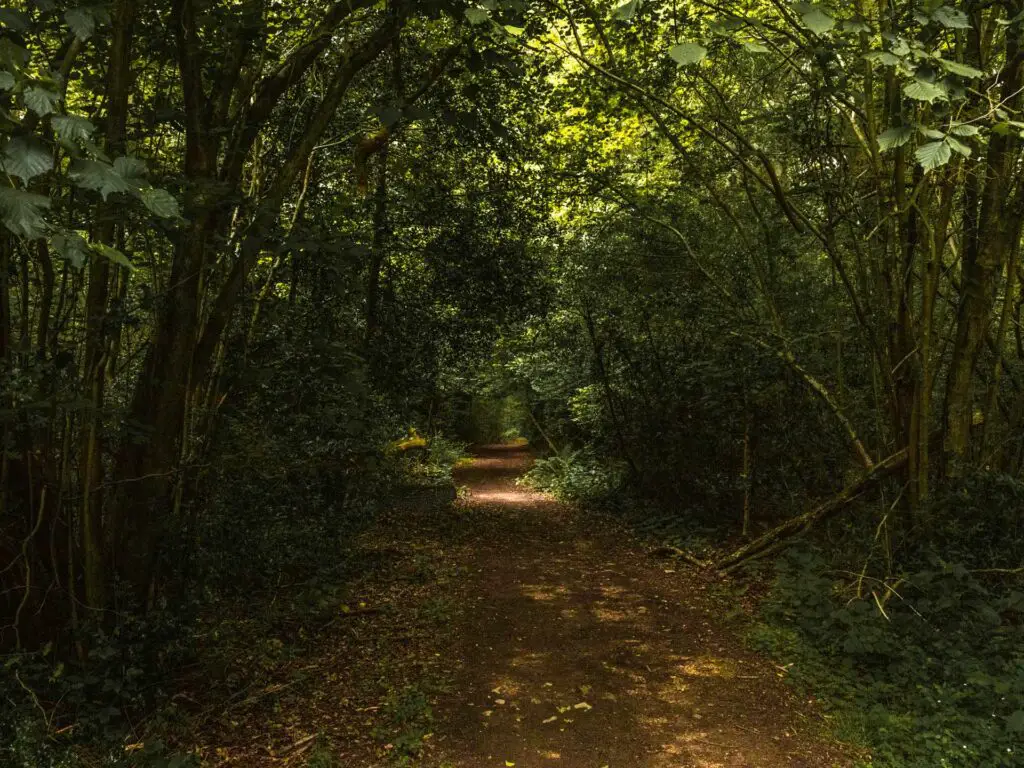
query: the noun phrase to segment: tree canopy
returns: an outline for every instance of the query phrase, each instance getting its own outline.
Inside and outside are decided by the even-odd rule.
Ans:
[[[533,480],[577,500],[620,499],[648,521],[684,520],[714,527],[716,546],[688,555],[698,565],[733,574],[822,529],[843,569],[878,581],[877,608],[929,561],[1017,579],[1023,558],[1024,346],[1021,240],[1024,223],[1024,0],[893,0],[811,3],[776,0],[542,0],[306,0],[114,0],[96,5],[23,0],[0,9],[0,442],[1,646],[27,665],[41,654],[86,668],[105,638],[210,591],[263,583],[331,531],[343,539],[405,480],[393,447],[412,427],[431,438],[526,436],[544,456]],[[1001,582],[1002,598],[1000,637],[1020,637],[1020,594]],[[274,535],[306,524],[313,533],[288,560]],[[1007,650],[998,663],[1019,697],[1024,683]],[[1020,736],[1021,699],[998,720]]]

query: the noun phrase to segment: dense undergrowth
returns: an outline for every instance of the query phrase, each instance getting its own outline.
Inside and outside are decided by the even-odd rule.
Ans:
[[[199,762],[170,743],[188,745],[208,714],[232,706],[273,679],[277,667],[303,655],[318,639],[318,627],[329,627],[352,579],[370,573],[380,565],[350,551],[350,542],[375,519],[377,512],[415,488],[452,488],[452,469],[464,454],[464,445],[440,436],[415,439],[412,451],[401,432],[383,427],[344,439],[336,426],[320,417],[317,429],[293,415],[286,426],[228,419],[219,451],[239,451],[219,465],[194,503],[203,505],[202,514],[183,518],[181,528],[170,532],[161,556],[176,564],[175,579],[147,612],[131,611],[128,595],[122,596],[123,612],[109,620],[84,618],[65,653],[49,644],[39,652],[8,655],[0,695],[0,733],[12,735],[0,744],[0,765],[16,768],[90,768],[124,766],[184,768]],[[271,447],[295,458],[269,465],[260,460]],[[337,438],[317,440],[317,430]]]
[[[753,634],[756,642],[789,662],[794,680],[823,696],[835,712],[839,736],[870,747],[873,766],[1015,766],[1024,762],[1024,587],[1020,565],[1024,558],[1024,532],[1019,528],[1024,508],[1024,486],[1009,478],[978,473],[941,495],[929,511],[929,536],[906,538],[894,575],[880,577],[880,551],[856,553],[857,528],[871,522],[865,512],[859,521],[832,524],[833,546],[823,541],[790,550],[777,564],[773,590],[764,605],[763,624]]]

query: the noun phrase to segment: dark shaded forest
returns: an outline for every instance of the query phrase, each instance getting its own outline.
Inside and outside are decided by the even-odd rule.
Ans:
[[[94,4],[23,0],[0,7],[0,509],[0,766],[177,768],[220,765],[431,766],[981,766],[1024,766],[1024,0],[860,0],[816,4],[778,0],[379,0],[113,0]],[[636,658],[661,683],[689,673],[700,704],[657,696],[556,749],[509,719],[532,753],[494,738],[520,688],[498,679],[466,639],[505,648],[477,601],[508,611],[509,633],[572,666],[627,667],[609,627],[651,613],[688,647],[671,661],[653,632]],[[575,692],[538,724],[595,722],[624,695],[612,677],[578,678],[552,667],[542,685]],[[529,633],[548,601],[565,599],[571,631],[558,639]],[[494,727],[469,734],[455,699],[476,700],[490,692]],[[746,703],[778,701],[782,738]],[[711,639],[696,645],[689,628],[706,620]],[[641,601],[609,608],[626,589]],[[693,713],[719,703],[720,719]]]

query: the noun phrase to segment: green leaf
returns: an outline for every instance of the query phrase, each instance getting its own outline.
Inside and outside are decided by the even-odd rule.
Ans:
[[[33,178],[47,172],[53,168],[53,159],[52,152],[39,141],[31,137],[22,136],[11,139],[5,147],[3,158],[3,168],[6,173],[16,176],[27,182]]]
[[[934,141],[922,145],[915,153],[915,156],[920,165],[926,170],[933,170],[946,164],[949,160],[951,156],[951,151],[949,145],[944,141]]]
[[[958,136],[975,136],[980,133],[980,129],[976,125],[961,123],[952,123],[949,128],[949,133]]]
[[[96,25],[96,18],[90,9],[82,7],[67,10],[64,15],[65,21],[75,37],[82,41],[89,39],[95,33]]]
[[[10,90],[14,88],[16,84],[16,79],[11,73],[4,70],[0,70],[0,90]]]
[[[510,25],[504,25],[503,28],[508,34],[517,37],[522,36],[526,28]]]
[[[974,79],[979,78],[984,76],[984,72],[973,67],[958,62],[939,59],[938,62],[946,71],[956,75]]]
[[[952,137],[947,136],[946,141],[953,150],[965,157],[970,157],[972,151],[971,147]]]
[[[870,33],[872,30],[869,24],[862,18],[856,18],[852,19],[841,21],[841,27],[844,32],[851,33],[859,33],[863,32]]]
[[[642,0],[628,0],[628,2],[623,3],[616,7],[614,11],[614,18],[621,21],[628,21],[632,20],[641,5]]]
[[[469,7],[464,12],[465,16],[471,25],[477,25],[485,23],[490,19],[490,14],[484,8],[476,7]]]
[[[52,236],[50,241],[51,249],[77,269],[81,269],[87,260],[89,249],[88,244],[83,237],[75,233],[57,233]]]
[[[25,105],[34,112],[43,117],[56,112],[56,107],[61,98],[59,93],[40,87],[33,87],[26,89],[23,95]]]
[[[389,127],[397,123],[402,118],[402,112],[397,106],[388,104],[375,107],[373,110],[382,125]]]
[[[130,156],[123,156],[115,159],[113,163],[113,171],[126,180],[130,182],[140,183],[145,183],[145,177],[148,171],[143,160]]]
[[[925,101],[932,103],[937,100],[947,100],[948,96],[945,88],[938,84],[925,81],[919,79],[915,79],[904,86],[903,91],[907,97],[920,101]]]
[[[1017,710],[1006,718],[1006,724],[1007,730],[1013,733],[1016,733],[1024,731],[1024,710]]]
[[[680,66],[684,66],[698,63],[704,59],[707,55],[707,49],[699,44],[691,42],[686,42],[674,46],[669,50],[669,54],[674,61]]]
[[[771,48],[759,42],[748,41],[742,43],[743,47],[748,51],[752,53],[769,53]]]
[[[163,189],[152,187],[141,190],[140,194],[140,198],[144,204],[152,213],[161,218],[169,219],[179,217],[179,206],[176,198],[167,191]]]
[[[865,54],[864,58],[869,60],[878,62],[885,66],[899,66],[905,63],[902,58],[888,51],[873,51]]]
[[[30,22],[28,17],[23,12],[10,8],[2,7],[0,10],[0,24],[9,29],[15,32],[22,33],[29,31],[30,27]]]
[[[51,201],[48,197],[9,187],[0,187],[0,217],[7,228],[16,235],[30,239],[38,238],[45,234],[46,222],[41,212],[50,208]]]
[[[92,250],[111,261],[117,264],[125,267],[131,271],[135,271],[135,267],[132,263],[121,251],[101,243],[91,243]]]
[[[878,141],[879,149],[884,152],[905,145],[914,136],[914,128],[911,126],[900,126],[888,129],[878,136]]]
[[[996,24],[1003,26],[1010,26],[1018,23],[1024,19],[1024,11],[1023,11],[1010,19],[1006,20],[1002,19],[996,19]]]
[[[959,10],[951,8],[948,6],[941,6],[932,13],[932,19],[947,28],[960,29],[970,29],[972,26],[966,14]]]
[[[71,115],[57,115],[51,118],[51,124],[56,135],[63,140],[75,142],[87,140],[95,130],[95,126],[89,121],[79,116]]]
[[[943,132],[930,128],[926,126],[919,126],[918,128],[921,134],[927,138],[935,140],[941,140],[947,137]]]
[[[29,52],[23,47],[18,45],[5,36],[0,39],[0,62],[7,70],[17,71],[23,68],[30,58]]]
[[[111,162],[109,157],[103,152],[102,148],[90,139],[86,139],[81,143],[87,155],[93,158],[108,164]]]
[[[132,184],[115,171],[112,166],[97,160],[80,160],[75,165],[70,173],[71,177],[80,187],[99,192],[105,201],[110,193],[127,192],[132,189]]]
[[[802,25],[819,36],[829,32],[835,27],[836,23],[835,19],[826,13],[819,7],[815,6],[801,16]]]

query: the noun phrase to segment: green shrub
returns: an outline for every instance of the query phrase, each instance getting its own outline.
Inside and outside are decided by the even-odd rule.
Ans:
[[[1024,592],[994,583],[964,567],[934,558],[932,567],[909,573],[897,581],[857,580],[832,570],[820,552],[804,547],[791,551],[778,562],[775,586],[764,608],[765,624],[755,634],[756,642],[793,663],[794,679],[819,693],[836,708],[843,736],[861,741],[872,749],[875,767],[1019,766],[1024,758],[1019,752],[1024,724]]]
[[[574,452],[537,459],[531,468],[522,479],[521,482],[534,488],[552,493],[560,499],[572,501],[593,501],[609,495],[623,484],[621,473],[595,457],[593,453],[587,450],[580,450]]]

